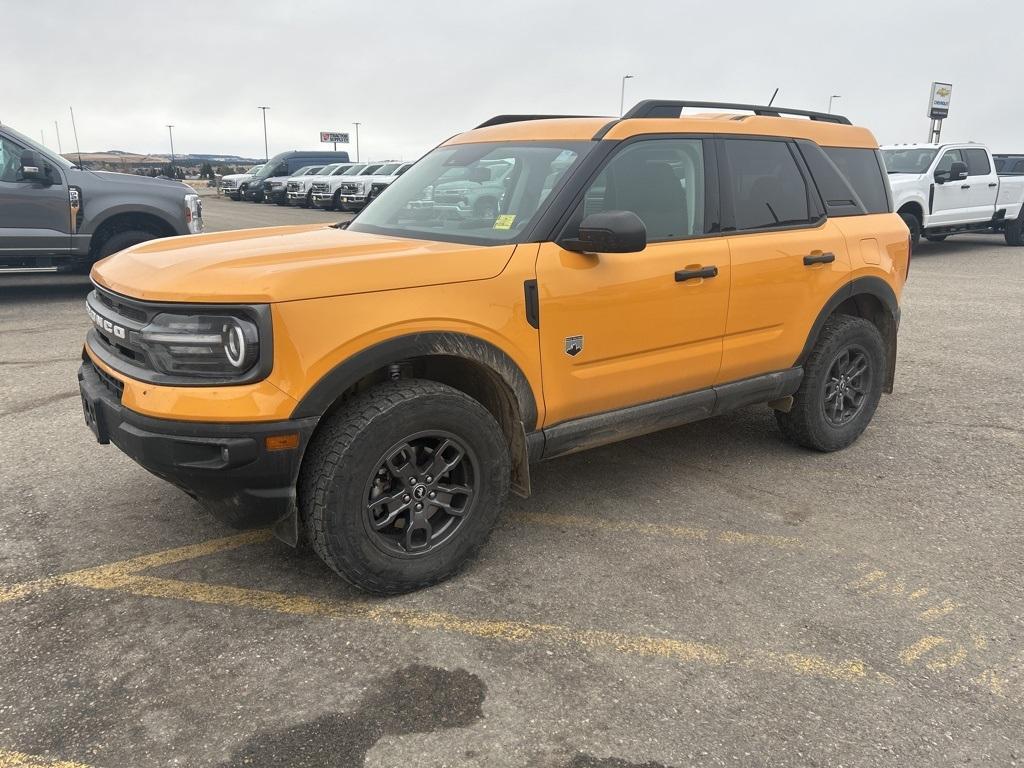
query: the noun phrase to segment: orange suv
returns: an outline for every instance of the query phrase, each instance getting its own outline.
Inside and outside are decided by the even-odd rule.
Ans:
[[[276,535],[293,545],[304,538],[338,574],[367,591],[395,594],[451,576],[484,542],[510,490],[529,495],[531,463],[757,404],[773,407],[783,436],[810,448],[829,452],[850,445],[870,422],[882,392],[893,388],[900,295],[911,259],[907,227],[892,210],[891,194],[873,135],[836,115],[745,105],[645,100],[619,119],[522,115],[499,116],[434,148],[348,225],[303,225],[172,238],[136,245],[95,265],[87,305],[91,321],[79,376],[85,417],[100,443],[112,442],[147,469],[179,486],[236,526],[272,525]],[[682,109],[697,106],[715,112],[681,117]]]

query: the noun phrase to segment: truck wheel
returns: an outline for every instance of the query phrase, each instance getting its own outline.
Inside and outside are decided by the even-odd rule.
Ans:
[[[1012,246],[1024,246],[1024,208],[1017,218],[1007,224],[1004,232],[1004,236],[1006,244]]]
[[[340,202],[340,189],[335,192],[333,196],[330,204],[327,209],[332,211],[339,210],[339,209],[344,210],[344,209]]]
[[[870,422],[880,399],[885,369],[885,350],[882,336],[876,327],[866,319],[838,314],[827,321],[814,348],[804,366],[804,377],[789,413],[776,411],[776,418],[783,435],[791,441],[808,448],[827,452],[845,448],[857,439]]]
[[[312,199],[312,193],[310,192],[305,195],[304,201],[299,203],[300,207],[305,208],[309,208],[313,206]]]
[[[502,432],[492,415],[478,402],[452,387],[428,380],[403,380],[384,383],[351,400],[339,411],[327,417],[305,456],[299,480],[299,505],[307,536],[314,550],[335,572],[357,587],[377,594],[397,594],[433,584],[454,575],[483,545],[507,498],[510,481],[510,454]]]
[[[915,214],[907,212],[898,213],[910,231],[911,241],[912,248],[917,246],[920,240],[922,227],[921,222]]]
[[[157,236],[150,232],[141,230],[131,230],[116,233],[110,237],[99,246],[97,259],[102,258],[118,252],[136,244],[150,240],[155,239]]]

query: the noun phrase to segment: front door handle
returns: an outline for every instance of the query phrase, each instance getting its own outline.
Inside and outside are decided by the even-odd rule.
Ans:
[[[961,185],[961,189],[969,189],[970,187],[970,185],[964,184],[966,185]]]
[[[675,282],[681,282],[692,279],[701,278],[712,278],[718,276],[718,270],[717,266],[709,266],[695,269],[681,270],[675,272]]]
[[[988,186],[990,188],[994,188],[998,186],[998,183],[992,182],[994,183],[989,183]]]
[[[826,252],[824,253],[807,255],[803,257],[803,261],[804,265],[810,265],[822,263],[823,264],[835,262],[835,255],[831,252]]]

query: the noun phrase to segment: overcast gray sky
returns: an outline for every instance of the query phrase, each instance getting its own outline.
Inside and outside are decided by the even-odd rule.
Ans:
[[[627,84],[626,106],[642,98],[679,98],[766,103],[778,85],[777,105],[825,110],[830,94],[840,94],[834,110],[873,130],[881,142],[924,141],[927,135],[926,103],[932,79],[953,83],[952,105],[942,138],[987,142],[997,151],[1024,151],[1024,109],[1020,31],[1024,26],[1024,3],[899,0],[846,3],[748,0],[688,1],[429,0],[293,1],[237,0],[154,2],[119,0],[2,0],[5,76],[0,79],[0,120],[55,147],[54,120],[58,120],[65,153],[73,144],[67,105],[74,105],[82,151],[168,152],[166,123],[175,123],[175,151],[264,155],[259,105],[268,105],[269,152],[318,147],[319,130],[352,131],[352,121],[361,121],[362,157],[412,159],[449,136],[501,112],[617,114],[621,75],[636,74]]]

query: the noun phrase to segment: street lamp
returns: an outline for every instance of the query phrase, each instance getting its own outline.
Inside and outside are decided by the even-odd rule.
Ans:
[[[356,122],[353,124],[355,127],[355,142],[356,162],[359,162],[359,127],[362,123]]]
[[[620,101],[620,117],[624,112],[624,95],[626,80],[632,79],[636,76],[631,74],[627,74],[622,76],[621,84]]]
[[[832,105],[834,99],[842,98],[842,95],[833,95],[829,97],[828,114],[832,114]]]
[[[175,155],[173,141],[173,124],[166,125],[169,132],[170,145],[171,159],[171,175],[173,179],[176,176],[175,169]]]
[[[261,106],[257,108],[262,110],[263,123],[263,127],[265,146],[265,162],[269,161],[269,156],[267,136],[266,115],[266,111],[270,108],[267,106]]]

